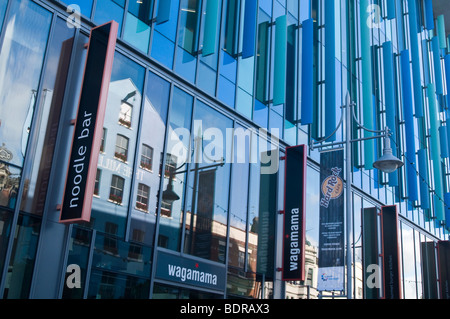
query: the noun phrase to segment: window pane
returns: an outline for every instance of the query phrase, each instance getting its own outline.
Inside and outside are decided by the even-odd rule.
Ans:
[[[16,231],[11,258],[9,264],[7,277],[10,280],[6,280],[4,294],[4,299],[28,299],[30,290],[37,247],[41,223],[39,219],[29,216],[20,214],[18,219]]]
[[[161,206],[160,233],[158,241],[160,246],[166,248],[179,251],[181,242],[181,227],[183,222],[186,174],[181,172],[176,174],[171,178],[164,176],[164,182],[162,198],[163,202]],[[170,171],[174,165],[180,172],[188,168],[186,164],[189,151],[189,144],[191,117],[192,112],[193,98],[182,90],[175,88],[173,94],[173,98],[171,110],[167,146],[167,157],[172,155],[176,156],[177,163],[173,164],[170,158],[165,162],[170,163],[164,169],[165,172]],[[171,192],[169,185],[173,185]],[[168,201],[172,201],[171,205]]]
[[[173,61],[178,18],[179,1],[171,1],[171,7],[169,20],[165,22],[155,25],[155,31],[153,35],[152,44],[151,55],[157,60],[168,68],[172,69],[173,65]]]
[[[30,154],[33,158],[31,177],[27,182],[25,191],[22,197],[21,210],[42,216],[53,159],[54,150],[56,145],[57,133],[60,119],[62,102],[66,89],[65,85],[69,66],[69,58],[72,51],[74,29],[67,28],[66,21],[62,19],[58,19],[55,24],[52,39],[49,45],[49,50],[47,54],[47,62],[42,85],[41,99],[36,104],[40,110],[36,121],[33,125],[40,130],[37,135],[36,148],[36,153]]]
[[[90,18],[92,10],[92,8],[93,0],[61,0],[68,5],[78,5],[80,8],[82,16],[83,15],[89,18]]]
[[[121,27],[123,19],[123,11],[125,0],[97,0],[95,11],[94,22],[99,25],[106,23],[114,19],[119,25],[119,35],[120,33]]]
[[[142,184],[148,186],[147,197],[147,209],[142,210],[136,205],[132,205],[131,216],[131,234],[140,234],[134,241],[143,243],[149,246],[153,246],[157,207],[157,203],[160,186],[161,176],[158,172],[158,165],[163,152],[165,132],[170,90],[170,83],[148,71],[147,78],[147,86],[145,92],[142,115],[143,116],[140,137],[141,146],[139,164],[135,177],[134,185],[135,193],[134,198],[138,198],[138,192]]]
[[[28,0],[19,0],[12,3],[10,14],[5,23],[5,36],[0,51],[0,117],[1,121],[0,134],[1,147],[8,150],[12,156],[6,161],[21,167],[27,146],[32,117],[35,106],[36,97],[49,30],[51,18],[51,14],[39,6]],[[11,105],[14,105],[15,112],[11,112]]]
[[[3,268],[5,261],[5,256],[8,245],[9,238],[10,234],[10,229],[13,216],[13,213],[9,211],[5,210],[0,210],[0,272],[3,272]]]
[[[231,154],[231,146],[225,142],[230,130],[225,130],[233,125],[232,121],[203,103],[198,101],[195,110],[194,122],[197,126],[193,130],[191,141],[194,148],[191,161],[191,166],[187,196],[186,234],[184,252],[200,257],[219,262],[225,262],[224,255],[220,254],[221,246],[225,248],[225,237],[227,225],[228,207],[228,194],[230,179],[230,161],[225,161],[225,157]],[[218,166],[223,160],[226,164]],[[210,166],[216,164],[215,168]]]
[[[413,229],[402,222],[402,249],[403,271],[403,275],[404,299],[417,299],[416,288],[415,262],[414,240]]]
[[[66,285],[64,285],[64,289],[62,299],[82,299],[85,286],[85,282],[86,278],[89,254],[89,249],[92,235],[91,231],[75,227],[74,226],[70,240],[69,249],[69,254],[67,262],[67,266],[73,264],[80,266],[81,276],[81,289],[71,289]],[[65,283],[69,274],[71,273],[66,273]]]
[[[136,1],[132,0],[133,1],[129,1],[128,10],[124,32],[124,39],[131,44],[136,47],[143,52],[148,53],[150,35],[151,23],[153,8],[154,0],[140,0]]]
[[[98,197],[94,197],[91,221],[92,226],[99,231],[107,231],[106,224],[113,223],[117,225],[117,236],[123,237],[125,233],[126,218],[128,211],[128,205],[134,206],[136,196],[130,193],[134,173],[133,169],[136,149],[138,141],[137,134],[139,127],[143,86],[145,73],[145,69],[141,66],[130,60],[116,51],[114,58],[111,80],[109,88],[106,111],[104,122],[105,134],[104,139],[103,152],[99,154],[98,168],[102,170],[101,180]]]
[[[246,251],[247,207],[247,201],[248,195],[250,151],[251,133],[240,126],[236,126],[234,138],[233,160],[231,182],[230,209],[230,226],[234,229],[230,236],[230,240],[233,244],[229,251],[229,265],[244,269],[246,257]]]
[[[198,33],[199,21],[201,6],[201,0],[181,0],[181,14],[180,18],[179,41],[179,45],[185,50],[191,54],[197,51],[198,43]]]

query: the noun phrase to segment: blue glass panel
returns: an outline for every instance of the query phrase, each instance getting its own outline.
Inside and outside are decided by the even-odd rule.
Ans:
[[[263,10],[264,10],[266,14],[268,14],[270,17],[272,14],[272,0],[259,0],[259,7]]]
[[[396,14],[396,10],[395,5],[396,0],[388,0],[387,3],[387,18],[390,20],[394,19]]]
[[[0,3],[0,31],[1,31],[6,10],[6,9],[8,2],[9,1],[2,1],[4,2]]]
[[[252,118],[252,96],[245,91],[240,88],[238,88],[236,110],[245,116],[250,119]]]
[[[450,107],[450,55],[448,54],[447,54],[444,59],[445,65],[445,70],[446,78],[445,76],[447,88],[447,106]],[[450,143],[450,140],[449,141]]]
[[[83,15],[89,18],[90,18],[92,10],[92,8],[93,0],[63,0],[63,2],[69,5],[78,5],[80,8],[82,16]],[[6,0],[6,2],[5,5],[7,2]],[[1,22],[0,25],[1,27]]]
[[[329,136],[336,128],[336,93],[335,50],[336,43],[335,34],[335,8],[334,1],[328,1],[325,7],[325,84],[325,136]],[[336,136],[334,134],[328,141],[336,141]]]
[[[422,88],[421,84],[420,63],[418,36],[417,13],[416,1],[408,1],[409,17],[410,40],[411,44],[410,46],[412,62],[413,82],[414,99],[415,109],[415,117],[419,118],[423,117],[424,112],[423,111]]]
[[[313,120],[313,58],[314,48],[313,44],[314,34],[313,35],[314,27],[314,23],[313,19],[309,19],[302,22],[302,62],[301,95],[302,93],[301,100],[301,124],[304,125],[308,124],[312,124]]]
[[[238,35],[239,29],[238,31],[239,21],[239,0],[225,0],[226,10],[225,8],[226,19],[224,27],[222,32],[224,40],[223,49],[229,54],[234,57],[237,56],[238,50]]]
[[[271,134],[272,134],[278,137],[278,138],[282,138],[283,134],[283,117],[276,112],[275,113],[272,109],[270,112],[270,120],[269,118],[270,130]]]
[[[185,78],[194,83],[196,72],[197,58],[193,56],[189,53],[183,49],[179,47],[177,47],[176,52],[177,50],[177,55],[175,68],[176,72]]]
[[[168,68],[172,69],[173,64],[174,50],[175,46],[173,42],[157,31],[153,33],[153,38],[151,56],[164,65]]]
[[[423,60],[424,66],[423,64],[424,74],[424,79],[425,83],[430,83],[430,73],[429,64],[430,66],[429,58],[427,40],[425,39],[423,40],[422,41],[422,54]]]
[[[235,59],[227,53],[223,52],[220,56],[220,64],[221,62],[220,69],[221,75],[222,75],[228,79],[233,82],[236,82],[236,66],[237,64]]]
[[[310,0],[301,0],[303,1],[299,1],[300,9],[300,16],[299,20],[302,21],[311,18],[311,4]]]
[[[234,108],[235,102],[235,84],[230,81],[226,78],[221,75],[219,78],[218,98],[223,102],[229,106],[233,108]]]
[[[440,144],[441,154],[441,158],[447,158],[449,157],[448,148],[447,134],[447,130],[446,126],[440,126],[439,129]]]
[[[216,53],[217,43],[217,30],[219,26],[218,20],[219,16],[219,0],[207,0],[205,15],[204,30],[204,37],[203,42],[202,55],[205,56]]]
[[[2,160],[6,160],[11,164],[21,167],[26,153],[31,121],[36,105],[36,93],[39,87],[40,75],[42,71],[43,62],[48,39],[52,14],[32,1],[24,0],[22,1],[12,1],[9,16],[5,22],[5,36],[0,46],[0,117],[1,121],[0,130],[0,141],[2,153],[6,151],[7,156],[2,156]],[[8,172],[8,167],[1,168],[2,190],[8,180],[13,186],[20,176],[15,176]],[[14,105],[14,111],[10,107]],[[8,203],[8,197],[5,202]]]
[[[149,0],[140,0],[140,3],[132,1],[129,3],[125,27],[123,36],[125,40],[143,52],[148,53],[149,44],[150,36],[150,26],[152,17],[153,1]]]
[[[159,24],[166,22],[170,19],[171,15],[171,0],[160,0],[158,1],[158,5],[157,18],[156,23]]]
[[[268,107],[257,99],[255,99],[255,108],[253,114],[253,119],[256,124],[264,128],[268,127]]]
[[[373,99],[372,101],[373,93],[372,94],[373,87],[372,65],[371,58],[371,38],[372,34],[366,22],[369,18],[369,14],[366,10],[369,4],[369,0],[361,0],[360,5],[360,17],[361,40],[361,63],[362,97],[363,119],[363,125],[369,129],[374,129],[373,125],[374,121],[373,114]],[[374,152],[375,146],[374,140],[364,141],[364,166],[367,171],[373,168],[373,163],[375,160]],[[374,134],[368,131],[364,131],[364,138],[372,137]]]
[[[435,199],[435,206],[436,217],[440,220],[444,220],[443,203],[438,199],[443,197],[442,172],[441,158],[440,155],[441,154],[440,145],[440,138],[438,128],[440,123],[438,109],[436,103],[436,98],[435,89],[434,85],[430,83],[427,88],[427,92],[429,105],[430,126],[431,152],[431,157],[433,166],[434,178],[434,187],[435,191],[434,195]]]
[[[440,49],[446,49],[447,45],[446,40],[447,42],[446,35],[445,24],[444,15],[439,15],[437,19],[437,36],[439,37]]]
[[[445,207],[445,224],[448,229],[450,226],[450,193],[445,193],[444,197]]]
[[[207,65],[201,61],[200,61],[198,69],[199,74],[197,83],[199,87],[200,88],[209,94],[213,96],[215,96],[216,84],[216,72]]]
[[[249,57],[254,56],[255,52],[256,28],[257,6],[257,0],[245,0],[244,23],[243,40],[242,57],[244,59]]]
[[[277,105],[285,103],[286,87],[286,70],[287,48],[287,15],[276,18],[275,50],[274,73],[274,87],[273,104]]]
[[[396,112],[397,106],[395,96],[394,63],[393,57],[392,42],[385,42],[383,45],[383,52],[385,84],[385,97],[386,119],[386,123],[388,127],[392,133],[391,139],[392,139],[391,145],[395,145],[397,135],[397,131]],[[393,147],[393,155],[397,157],[397,152],[396,147]],[[397,186],[395,185],[389,185],[392,186]]]
[[[428,173],[428,158],[427,149],[420,149],[418,152],[419,171],[420,199],[422,209],[430,209],[430,199]]]
[[[439,39],[436,35],[432,40],[432,50],[434,62],[435,79],[436,93],[436,94],[441,95],[443,94],[442,73],[441,66],[440,52],[439,45]]]
[[[160,9],[162,10],[161,6],[170,4],[169,11],[169,19],[156,24],[155,29],[168,38],[174,42],[175,41],[177,24],[178,20],[179,1],[174,1],[174,3],[170,0],[159,0],[157,15],[161,14]]]
[[[408,50],[401,51],[401,63],[403,104],[403,112],[405,124],[406,156],[406,166],[408,181],[408,196],[409,200],[413,201],[417,200],[417,180],[415,170],[416,165],[415,152],[415,134],[412,101],[412,95],[410,69],[409,54]]]
[[[119,25],[119,33],[120,35],[121,26],[123,21],[123,17],[124,5],[125,0],[98,0],[96,6],[94,20],[95,23],[99,25],[106,23],[114,19]]]
[[[426,29],[431,30],[435,29],[434,28],[434,22],[433,5],[432,0],[424,0],[425,21],[426,25]]]

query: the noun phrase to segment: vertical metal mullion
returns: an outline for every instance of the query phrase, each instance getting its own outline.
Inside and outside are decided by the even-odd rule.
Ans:
[[[151,299],[153,295],[153,289],[156,270],[157,251],[159,234],[160,214],[161,208],[162,194],[162,190],[164,186],[164,168],[166,157],[168,142],[167,142],[169,134],[170,120],[172,105],[172,99],[175,86],[174,86],[173,81],[170,85],[169,102],[168,100],[167,111],[166,125],[165,127],[164,140],[162,156],[161,161],[162,163],[158,194],[158,205],[156,210],[155,229],[153,244],[152,264],[150,277],[150,281],[149,298]],[[149,68],[146,72],[148,73],[150,70]]]
[[[201,9],[199,13],[199,17],[197,35],[197,41],[198,41],[196,49],[196,57],[195,55],[196,63],[194,81],[195,85],[196,84],[198,83],[198,79],[200,59],[201,54],[200,51],[200,47],[203,42],[204,34],[201,33],[204,21],[204,16],[203,12],[207,11],[206,10],[206,2],[208,1],[202,1],[200,5]],[[202,40],[201,42],[199,41]]]
[[[180,252],[182,256],[186,253],[184,251],[185,239],[186,228],[187,208],[187,197],[188,193],[190,176],[191,162],[191,154],[195,153],[195,141],[192,145],[192,135],[194,128],[194,122],[195,118],[194,117],[197,99],[194,95],[193,100],[191,119],[190,128],[191,135],[189,140],[188,151],[188,156],[186,164],[186,179],[184,193],[184,199],[183,212],[184,210],[182,225],[181,233]],[[193,236],[193,225],[190,225],[191,236]],[[196,196],[195,191],[197,190],[193,189],[193,196]],[[191,215],[195,213],[192,209],[191,211]],[[197,170],[194,174],[198,174]]]
[[[32,169],[32,161],[33,157],[31,153],[36,144],[35,137],[38,133],[36,126],[36,121],[41,108],[39,105],[39,101],[42,95],[42,84],[46,66],[48,59],[49,44],[53,36],[54,27],[54,23],[56,16],[53,12],[52,15],[52,21],[50,25],[48,36],[39,78],[39,83],[37,87],[37,92],[33,108],[34,108],[32,118],[30,125],[31,130],[28,138],[27,145],[22,167],[16,204],[13,215],[10,232],[10,237],[8,240],[7,248],[4,261],[4,266],[0,278],[5,280],[0,280],[0,299],[2,299],[6,282],[6,277],[9,265],[13,247],[15,234],[20,211],[20,208],[24,191],[25,182],[26,178],[25,177]],[[10,10],[10,2],[8,5],[7,12]],[[31,292],[31,286],[28,294],[29,296]],[[42,218],[40,227],[42,229]],[[5,22],[6,20],[6,13],[5,15]],[[36,264],[34,261],[34,268]]]
[[[181,0],[175,0],[173,1],[178,1],[179,6],[178,7],[178,12],[177,23],[175,40],[174,47],[174,56],[173,58],[171,70],[174,70],[176,65],[177,56],[177,52],[179,37],[179,31],[181,23],[180,19],[181,15]],[[159,0],[162,1],[167,1],[165,0]]]
[[[249,156],[248,171],[247,182],[248,180],[247,189],[247,204],[246,225],[246,232],[245,237],[246,235],[245,244],[245,254],[244,265],[244,269],[247,273],[248,269],[248,264],[249,262],[247,257],[248,255],[249,229],[250,230],[249,224],[250,216],[250,188],[251,166],[251,161],[250,163],[251,156],[252,142],[253,138],[253,134],[250,135],[249,148]],[[256,268],[254,271],[256,275]],[[234,134],[233,136],[233,142],[234,140]]]
[[[239,52],[240,50],[239,46],[240,42],[240,36],[241,32],[240,31],[242,26],[241,25],[241,19],[242,11],[244,4],[244,2],[238,0],[238,10],[239,10],[237,14],[238,25],[236,33],[237,33],[237,37],[236,52],[240,53]],[[236,59],[236,77],[235,90],[234,105],[234,109],[238,108],[237,107],[239,88],[239,73],[240,67],[239,69],[240,63],[240,56],[241,55],[237,54]]]
[[[5,14],[3,19],[3,23],[1,28],[0,29],[0,48],[1,48],[5,36],[5,32],[6,28],[5,25],[11,9],[12,4],[13,0],[9,1],[6,7]]]
[[[133,195],[134,195],[135,186],[136,180],[136,174],[138,169],[139,157],[139,150],[141,143],[141,134],[143,119],[146,92],[148,77],[148,71],[149,70],[145,69],[145,73],[143,86],[142,90],[139,116],[138,127],[136,131],[136,137],[134,157],[134,161],[132,170],[130,190],[129,203],[127,210],[127,216],[126,221],[125,234],[124,238],[125,242],[129,242],[131,224],[131,220],[133,212],[132,207],[134,199]]]
[[[121,26],[121,30],[119,30],[119,32],[118,37],[123,40],[124,32],[126,21],[128,10],[128,8],[129,0],[125,0],[125,4],[123,10],[124,8],[123,18]]]
[[[217,60],[216,82],[215,85],[214,97],[218,97],[217,96],[219,92],[219,87],[221,64],[221,56],[224,54],[222,49],[224,46],[224,42],[225,40],[223,36],[222,38],[222,27],[226,22],[226,12],[225,8],[226,6],[228,10],[227,4],[227,0],[223,0],[222,3],[221,16],[219,32],[219,44]]]
[[[230,230],[231,218],[230,209],[230,205],[231,201],[230,200],[232,187],[233,165],[230,164],[229,180],[228,193],[227,215],[227,225],[226,238],[225,243],[226,241],[225,258],[225,281],[227,284],[228,276],[229,254]],[[231,159],[233,159],[234,153],[233,155],[234,145],[234,137],[232,140],[232,146],[231,153],[232,151]],[[227,285],[225,285],[224,298],[224,299],[227,298]],[[234,127],[236,122],[233,119],[233,125]]]
[[[87,299],[88,292],[89,288],[90,279],[92,268],[93,255],[95,247],[96,235],[96,229],[93,229],[92,231],[90,244],[89,249],[89,253],[86,273],[85,284],[83,294],[83,299]]]
[[[28,142],[27,149],[28,157],[31,157],[31,162],[36,152],[36,148],[37,140],[33,141],[34,139],[34,132],[37,132],[38,128],[34,127],[38,124],[36,121],[39,116],[39,114],[42,110],[43,106],[41,108],[40,104],[43,90],[42,87],[46,71],[46,67],[48,62],[48,58],[49,44],[52,42],[56,26],[56,21],[58,17],[56,13],[54,13],[52,18],[48,41],[43,64],[36,97],[34,113],[32,119],[31,130]],[[40,256],[42,237],[39,235],[38,241],[36,249],[36,255],[33,267],[33,274],[35,273]],[[47,209],[45,209],[41,217],[41,222],[40,229],[43,230],[47,220]],[[32,276],[29,294],[29,298],[32,298],[32,294],[34,290],[35,286],[35,279],[34,275]],[[32,169],[30,161],[29,167],[30,173]],[[28,173],[28,168],[26,172],[25,170],[26,164],[24,166],[24,173]],[[75,42],[72,45],[72,50],[73,50]],[[36,139],[39,135],[36,133]],[[26,177],[26,174],[22,175]],[[75,33],[74,36],[75,39]]]
[[[256,98],[255,99],[256,93],[256,89],[257,69],[257,62],[258,58],[257,53],[258,49],[259,29],[258,19],[259,15],[259,0],[255,0],[257,1],[257,5],[255,14],[257,15],[256,20],[255,41],[254,46],[255,44],[255,49],[253,69],[253,86],[252,99],[251,120],[253,120],[254,116],[254,112],[256,101],[255,102]]]
[[[149,43],[147,54],[148,57],[149,55],[150,57],[151,53],[153,38],[154,31],[156,24],[156,19],[153,17],[155,17],[156,7],[157,0],[153,0],[153,4],[151,20],[152,21],[151,23]]]
[[[62,299],[64,289],[66,272],[64,270],[68,269],[67,268],[68,259],[69,253],[69,245],[73,230],[73,224],[71,224],[67,226],[69,227],[65,227],[66,232],[64,248],[62,266],[63,271],[61,271],[60,276],[60,282],[57,294],[58,295],[58,299]]]
[[[90,19],[92,21],[94,21],[94,18],[97,6],[97,1],[99,0],[93,0],[93,1]]]

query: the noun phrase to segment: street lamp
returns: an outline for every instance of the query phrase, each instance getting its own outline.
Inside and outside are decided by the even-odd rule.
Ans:
[[[346,243],[347,241],[346,250],[347,292],[347,298],[352,300],[352,257],[350,243],[350,235],[352,223],[351,179],[351,143],[367,140],[374,139],[384,138],[384,143],[383,156],[378,159],[372,166],[385,173],[392,173],[405,164],[402,161],[394,156],[390,144],[390,137],[391,133],[388,127],[383,130],[371,130],[366,128],[361,124],[359,122],[351,108],[355,104],[351,101],[349,93],[347,91],[346,98],[346,102],[344,107],[346,111],[345,122],[345,141],[322,144],[336,133],[343,122],[343,114],[341,115],[341,119],[337,127],[331,135],[319,141],[310,143],[310,148],[311,150],[340,145],[341,146],[345,145],[346,153]],[[351,140],[351,133],[352,115],[353,118],[360,128],[372,133],[379,134],[369,137],[362,138]]]

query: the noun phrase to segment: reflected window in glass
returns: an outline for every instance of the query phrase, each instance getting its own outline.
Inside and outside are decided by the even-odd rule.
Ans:
[[[122,135],[118,134],[117,137],[116,141],[115,156],[118,159],[125,162],[127,161],[128,149],[129,139],[126,137]]]
[[[146,212],[148,211],[148,201],[150,190],[150,189],[147,185],[143,184],[139,184],[138,186],[136,202],[136,208]]]
[[[153,155],[153,148],[147,145],[143,144],[142,147],[142,152],[141,156],[140,167],[147,170],[152,171]]]
[[[124,179],[116,175],[113,175],[112,178],[110,190],[110,194],[109,199],[114,202],[118,204],[121,204],[123,199],[124,183]]]

